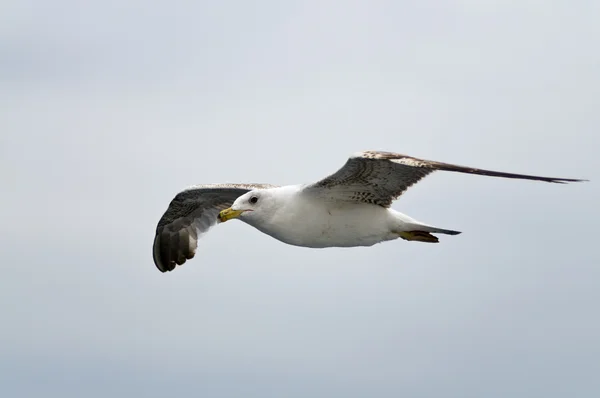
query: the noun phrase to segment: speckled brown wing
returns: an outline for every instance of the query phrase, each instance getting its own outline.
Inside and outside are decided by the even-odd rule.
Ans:
[[[556,183],[576,182],[584,180],[535,176],[494,171],[463,166],[421,159],[396,153],[376,151],[366,151],[351,156],[344,166],[335,173],[305,188],[305,192],[327,199],[332,200],[373,204],[387,207],[408,188],[434,171],[440,170],[507,178],[534,180]]]
[[[220,211],[231,206],[238,197],[254,189],[271,188],[276,186],[267,184],[210,184],[194,186],[177,194],[158,223],[153,246],[153,257],[156,267],[162,272],[172,271],[177,265],[181,265],[195,256],[198,239],[218,222],[217,216]]]

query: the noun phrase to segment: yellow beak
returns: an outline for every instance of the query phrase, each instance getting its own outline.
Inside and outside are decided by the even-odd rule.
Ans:
[[[231,219],[239,217],[244,211],[242,210],[234,210],[230,208],[223,210],[219,213],[218,217],[221,222],[225,222]]]

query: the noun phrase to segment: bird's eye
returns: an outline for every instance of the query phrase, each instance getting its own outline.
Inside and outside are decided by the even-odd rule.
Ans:
[[[249,201],[252,204],[256,204],[258,200],[258,197],[254,196],[252,196]]]

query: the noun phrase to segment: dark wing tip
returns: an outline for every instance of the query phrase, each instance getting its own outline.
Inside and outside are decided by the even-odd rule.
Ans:
[[[188,260],[194,258],[195,252],[190,244],[193,240],[195,244],[195,238],[190,236],[186,228],[175,232],[159,228],[155,237],[153,247],[153,260],[158,270],[164,273],[174,270],[178,265],[182,265]]]
[[[564,184],[576,182],[587,182],[590,180],[582,179],[561,178],[547,177],[532,176],[524,175],[516,175],[516,177],[507,177],[510,178],[527,179],[541,181],[551,183]]]
[[[463,166],[433,161],[425,161],[424,167],[430,167],[437,170],[456,172],[503,178],[528,180],[541,181],[551,183],[557,183],[562,184],[574,182],[583,182],[589,180],[581,179],[550,177],[540,176],[497,171]]]
[[[559,178],[552,178],[551,181],[547,181],[549,182],[556,183],[560,183],[565,184],[571,182],[588,182],[591,180],[583,179],[577,179]]]
[[[175,269],[176,265],[175,261],[171,261],[167,252],[167,256],[163,256],[161,248],[161,234],[157,233],[154,240],[153,249],[153,259],[156,266],[158,270],[164,273]]]

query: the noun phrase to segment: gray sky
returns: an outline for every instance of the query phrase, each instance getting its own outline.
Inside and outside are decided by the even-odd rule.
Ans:
[[[192,395],[207,397],[431,397],[591,397],[600,394],[599,254],[597,248],[599,188],[600,7],[592,1],[271,1],[168,2],[7,1],[0,6],[0,179],[0,247],[4,269],[0,284],[0,395],[7,396],[90,397]],[[278,184],[310,182],[337,170],[351,153],[368,149],[389,150],[442,161],[515,172],[592,179],[590,183],[566,186],[437,172],[409,190],[393,207],[425,222],[464,232],[456,237],[442,236],[438,246],[398,241],[367,248],[314,250],[285,245],[237,221],[220,226],[204,236],[195,259],[171,274],[160,274],[152,262],[151,249],[156,223],[175,194],[189,184],[217,182],[268,182]]]

